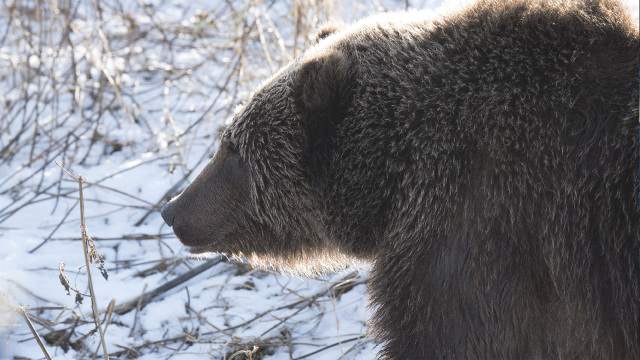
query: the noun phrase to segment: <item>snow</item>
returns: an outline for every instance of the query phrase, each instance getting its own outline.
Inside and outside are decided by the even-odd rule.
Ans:
[[[12,29],[14,35],[0,40],[0,211],[0,359],[41,359],[45,357],[16,309],[25,305],[40,337],[58,330],[74,330],[69,341],[83,344],[77,349],[44,344],[54,359],[78,359],[90,357],[101,345],[98,333],[79,340],[93,329],[89,297],[79,304],[63,288],[57,275],[63,262],[71,285],[84,294],[89,294],[82,251],[77,183],[54,164],[55,159],[74,175],[86,176],[83,191],[88,236],[93,237],[98,253],[104,256],[108,282],[92,267],[96,300],[101,313],[114,298],[116,306],[139,296],[204,263],[191,257],[158,215],[159,207],[197,175],[215,150],[219,129],[231,116],[236,105],[271,73],[259,42],[251,42],[241,59],[233,46],[247,25],[261,17],[267,38],[275,38],[271,21],[284,42],[273,41],[269,52],[278,66],[289,60],[292,44],[291,8],[284,2],[233,2],[235,9],[255,8],[242,18],[232,14],[225,1],[191,0],[149,0],[137,2],[101,1],[105,17],[97,18],[94,1],[75,1],[70,47],[59,33],[50,34],[31,19],[33,8],[0,9],[0,29]],[[127,349],[139,359],[219,359],[257,344],[266,350],[262,359],[352,359],[374,359],[377,349],[365,337],[370,310],[363,281],[339,296],[332,294],[336,284],[349,277],[366,277],[367,271],[353,269],[315,279],[298,279],[225,261],[167,292],[139,310],[113,316],[104,336],[112,358],[127,359]],[[339,2],[331,14],[350,22],[381,9],[404,9],[405,1]],[[442,5],[440,1],[410,1],[412,7],[435,9]],[[130,25],[150,34],[136,41]],[[45,15],[43,22],[54,24],[60,10]],[[30,26],[30,33],[42,36],[25,39],[19,30]],[[628,1],[629,6],[638,14],[638,1]],[[110,43],[108,51],[98,29]],[[238,72],[232,68],[237,62],[243,66]],[[312,12],[317,24],[324,19]],[[74,313],[81,320],[73,327]]]

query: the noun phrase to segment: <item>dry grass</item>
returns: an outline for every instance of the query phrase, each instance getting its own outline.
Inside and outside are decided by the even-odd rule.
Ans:
[[[12,218],[46,202],[55,212],[61,202],[72,203],[31,254],[36,254],[46,243],[81,239],[58,235],[59,230],[78,217],[78,208],[86,202],[98,207],[109,207],[109,213],[134,209],[137,215],[130,233],[116,238],[93,236],[98,248],[122,241],[157,242],[160,249],[172,233],[141,233],[135,229],[156,214],[162,204],[181,190],[194,175],[194,170],[209,159],[222,121],[233,114],[235,104],[243,100],[254,86],[306,49],[318,24],[337,14],[335,2],[327,0],[297,0],[286,10],[279,1],[222,1],[202,11],[187,3],[175,6],[173,17],[143,0],[60,0],[56,1],[2,0],[0,15],[0,83],[9,91],[0,95],[0,168],[11,173],[0,177],[0,196],[13,200],[0,207],[0,229],[11,229]],[[137,322],[141,311],[147,304],[160,300],[167,289],[181,288],[189,291],[185,281],[207,269],[210,275],[247,273],[246,288],[251,288],[252,278],[267,276],[243,265],[216,258],[201,264],[172,254],[153,260],[118,259],[105,265],[116,272],[122,269],[136,269],[140,280],[161,273],[166,283],[130,299],[119,299],[96,311],[95,317],[58,304],[27,309],[15,303],[12,308],[32,323],[34,338],[42,338],[43,349],[65,351],[72,349],[90,358],[98,355],[98,345],[88,339],[115,322],[121,327],[130,327],[130,338],[137,339],[145,331]],[[199,325],[182,329],[181,334],[147,340],[135,346],[117,345],[109,349],[100,335],[105,358],[132,359],[148,353],[178,354],[201,342],[224,350],[226,359],[261,359],[278,348],[286,348],[291,357],[295,346],[310,340],[293,337],[289,329],[297,325],[296,315],[308,308],[317,308],[317,316],[323,316],[343,293],[366,281],[356,272],[325,284],[313,296],[290,297],[279,306],[234,326],[213,325],[205,316],[207,309],[184,304],[187,315],[181,321]],[[113,157],[140,159],[142,154],[152,154],[126,170],[155,164],[180,178],[159,197],[151,199],[108,185],[109,180],[124,174],[119,172],[81,181],[87,188],[97,188],[119,200],[78,195],[77,183],[61,171],[51,174],[54,161],[59,159],[72,174],[101,164]],[[363,334],[353,334],[297,358],[320,356],[324,350],[339,346],[346,357],[364,343]],[[252,323],[280,317],[269,330],[251,337],[237,334]],[[15,282],[15,286],[41,303],[49,303],[46,294],[37,294]],[[136,311],[130,325],[118,317],[131,311]],[[89,263],[77,273],[87,275]],[[283,292],[296,293],[284,285]]]

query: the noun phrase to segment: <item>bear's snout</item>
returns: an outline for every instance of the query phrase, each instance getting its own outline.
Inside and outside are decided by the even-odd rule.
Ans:
[[[250,181],[248,168],[238,153],[224,142],[222,142],[213,158],[193,181],[178,195],[165,204],[160,211],[163,220],[173,231],[178,239],[185,245],[189,247],[192,253],[201,253],[220,249],[220,243],[222,239],[228,239],[230,234],[240,232],[248,227],[245,220],[250,218],[252,210],[251,206]],[[218,247],[212,247],[218,243]]]
[[[174,207],[174,203],[172,202],[168,202],[162,207],[161,211],[161,215],[166,224],[170,227],[172,227],[175,219]]]

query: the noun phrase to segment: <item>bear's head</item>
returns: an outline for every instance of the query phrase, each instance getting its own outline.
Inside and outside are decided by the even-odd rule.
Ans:
[[[265,82],[237,112],[232,122],[224,131],[217,153],[201,172],[180,195],[174,198],[163,207],[162,216],[178,237],[193,253],[218,252],[234,257],[245,256],[255,265],[275,265],[285,271],[300,273],[312,273],[323,270],[334,270],[349,264],[352,259],[342,254],[332,236],[325,211],[326,173],[331,167],[332,135],[348,109],[351,85],[355,80],[355,70],[341,51],[320,45],[288,65]]]

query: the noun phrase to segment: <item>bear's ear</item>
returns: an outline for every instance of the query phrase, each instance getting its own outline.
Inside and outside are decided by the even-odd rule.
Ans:
[[[316,122],[330,122],[334,124],[343,116],[351,97],[350,91],[355,79],[355,70],[348,59],[340,52],[333,49],[306,60],[300,65],[295,77],[294,91],[299,97],[298,102],[309,121]]]
[[[348,108],[353,96],[353,88],[357,78],[357,69],[348,58],[337,50],[328,50],[315,57],[304,60],[297,72],[295,78],[294,92],[299,114],[303,120],[307,140],[306,159],[309,167],[312,183],[323,186],[326,174],[329,169],[334,149],[335,135],[338,127],[347,114]]]
[[[322,25],[316,33],[314,37],[314,42],[313,40],[312,44],[316,44],[323,39],[338,31],[341,27],[345,26],[344,23],[332,21],[333,22],[327,22]]]

